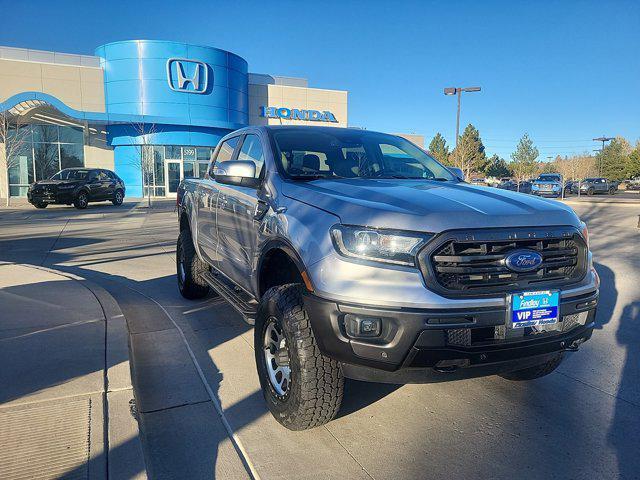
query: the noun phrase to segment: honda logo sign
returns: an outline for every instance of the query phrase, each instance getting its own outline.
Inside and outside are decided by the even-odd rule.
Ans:
[[[180,58],[171,58],[167,60],[167,79],[169,86],[172,90],[177,92],[194,93],[200,94],[205,93],[208,87],[208,68],[206,64],[200,61]]]

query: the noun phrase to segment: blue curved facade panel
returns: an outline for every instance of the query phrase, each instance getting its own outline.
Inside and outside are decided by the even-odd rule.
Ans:
[[[178,42],[137,40],[111,43],[98,47],[95,52],[100,58],[104,74],[106,116],[117,118],[139,118],[138,122],[153,126],[154,133],[143,142],[136,127],[122,123],[113,123],[107,126],[109,144],[114,147],[114,161],[116,171],[128,185],[130,196],[143,196],[141,170],[132,166],[132,158],[140,154],[138,145],[143,143],[156,145],[215,146],[222,137],[231,131],[248,124],[248,66],[246,61],[235,54],[212,47],[192,45]]]
[[[248,124],[248,66],[246,61],[233,53],[212,47],[196,46],[178,42],[162,41],[124,41],[104,45],[96,49],[96,55],[101,56],[104,73],[106,113],[143,115],[172,118],[175,125],[210,126],[213,121],[223,129],[226,121],[229,131]]]

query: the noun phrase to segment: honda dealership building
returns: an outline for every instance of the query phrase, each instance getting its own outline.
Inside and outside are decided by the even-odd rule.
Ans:
[[[173,196],[181,178],[203,176],[212,151],[222,136],[246,125],[284,124],[348,126],[347,91],[310,88],[304,79],[248,73],[248,62],[234,53],[211,47],[166,41],[122,41],[99,46],[93,56],[0,47],[0,118],[11,122],[5,145],[0,144],[0,155],[10,152],[11,156],[0,170],[0,197],[6,197],[8,185],[10,196],[25,196],[29,183],[49,177],[62,168],[81,166],[107,168],[115,171],[127,184],[127,196],[140,197],[149,193],[158,197]],[[151,159],[146,175],[141,174],[147,158]]]

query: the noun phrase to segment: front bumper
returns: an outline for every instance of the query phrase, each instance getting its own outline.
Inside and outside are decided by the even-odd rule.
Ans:
[[[54,193],[35,193],[28,191],[27,196],[29,203],[34,204],[42,203],[55,204],[63,204],[72,203],[74,198],[74,190],[66,191],[62,190]]]
[[[558,197],[562,194],[560,190],[532,190],[532,194],[534,195],[546,197]]]
[[[507,313],[506,307],[494,307],[455,309],[417,309],[395,308],[384,309],[338,303],[305,293],[305,304],[318,345],[323,354],[342,363],[346,377],[362,380],[392,383],[417,383],[442,381],[488,375],[516,370],[542,363],[560,352],[577,349],[579,344],[589,339],[593,330],[598,294],[597,290],[588,294],[562,299],[560,309],[561,318],[587,311],[585,324],[576,326],[566,331],[539,333],[519,337],[501,338],[496,334],[506,325]],[[380,337],[367,339],[348,338],[344,324],[345,314],[350,314],[381,318],[384,326]],[[467,330],[472,340],[467,346],[451,342],[453,331]]]

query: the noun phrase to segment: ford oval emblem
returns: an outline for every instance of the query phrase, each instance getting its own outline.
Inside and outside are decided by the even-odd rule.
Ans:
[[[527,272],[535,270],[543,263],[543,256],[537,252],[530,250],[519,250],[509,254],[505,259],[506,266],[511,270],[515,272]]]

